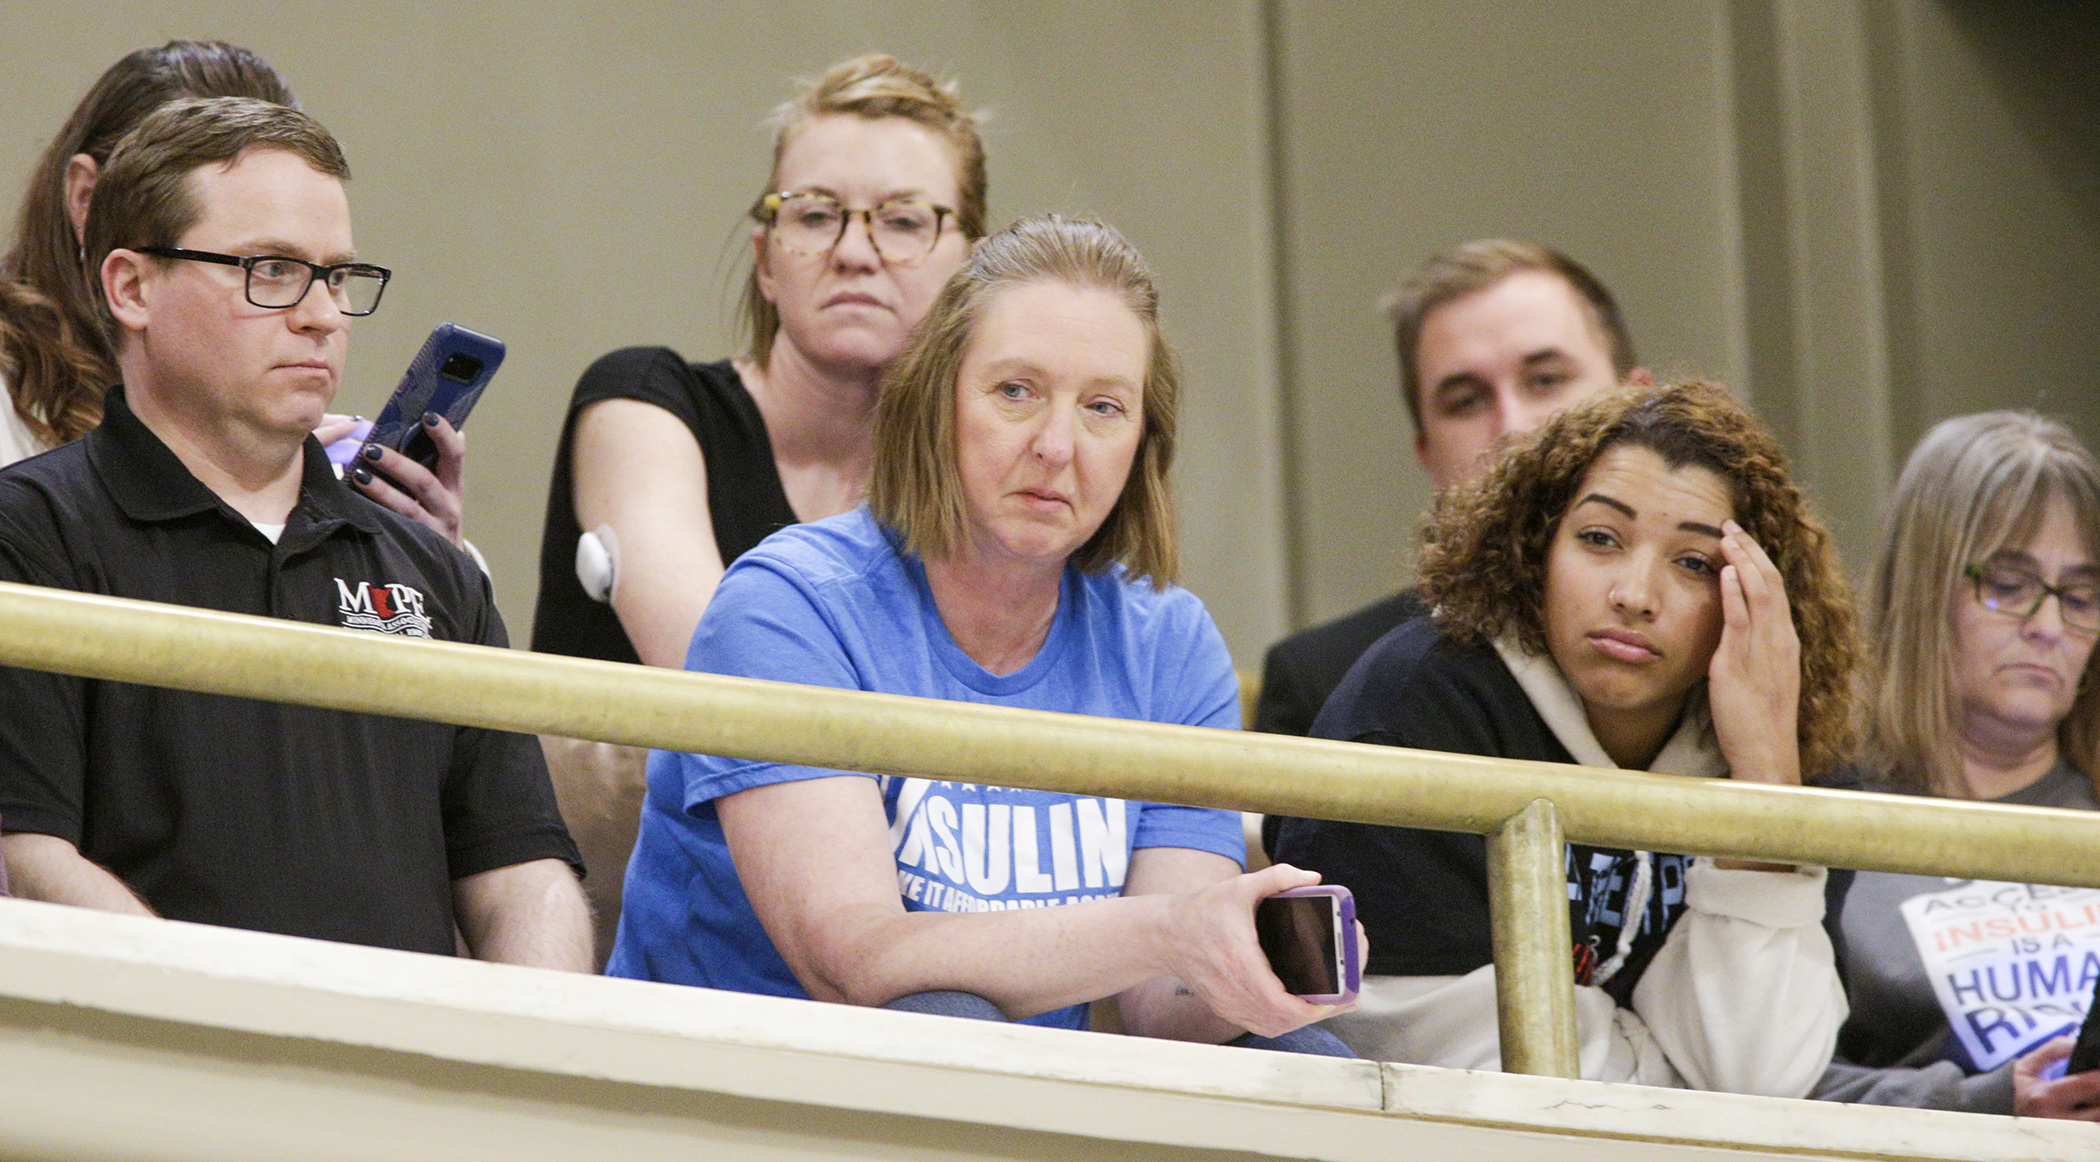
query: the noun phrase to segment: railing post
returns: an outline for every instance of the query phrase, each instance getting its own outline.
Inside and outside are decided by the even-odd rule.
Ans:
[[[1539,797],[1486,837],[1488,882],[1502,1063],[1505,1072],[1579,1078],[1579,1067],[1574,1010],[1572,943],[1566,886],[1564,834],[1555,803]]]

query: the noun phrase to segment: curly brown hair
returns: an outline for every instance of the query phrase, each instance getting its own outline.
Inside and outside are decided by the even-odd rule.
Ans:
[[[1534,653],[1547,654],[1543,603],[1548,555],[1560,522],[1593,466],[1609,448],[1625,445],[1650,449],[1674,469],[1690,465],[1707,468],[1729,483],[1735,519],[1769,554],[1783,577],[1802,654],[1798,733],[1804,774],[1826,773],[1852,757],[1857,733],[1856,688],[1862,650],[1856,607],[1831,537],[1791,480],[1786,457],[1771,434],[1720,384],[1691,382],[1611,392],[1572,406],[1504,453],[1484,475],[1443,494],[1422,529],[1421,588],[1442,634],[1471,642],[1511,636]]]

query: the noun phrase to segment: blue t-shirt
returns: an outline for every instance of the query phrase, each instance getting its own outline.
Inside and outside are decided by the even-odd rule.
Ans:
[[[1092,575],[1067,567],[1054,620],[1040,653],[1018,672],[994,676],[963,653],[939,616],[921,566],[863,510],[777,532],[738,560],[726,574],[699,625],[687,659],[687,669],[816,685],[1130,719],[1230,728],[1238,726],[1237,683],[1222,638],[1199,600],[1185,590],[1130,583],[1118,567]],[[905,908],[957,912],[1052,906],[1120,895],[1132,850],[1146,847],[1186,847],[1245,861],[1241,823],[1232,812],[908,778],[880,777]],[[628,869],[621,922],[607,974],[793,997],[807,996],[765,934],[736,876],[713,801],[753,787],[854,772],[660,751],[652,754],[638,843]],[[1036,1015],[1029,1024],[1084,1028],[1086,1005]]]

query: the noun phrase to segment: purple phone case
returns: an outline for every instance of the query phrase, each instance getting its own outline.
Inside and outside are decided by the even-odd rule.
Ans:
[[[1353,896],[1349,889],[1341,885],[1321,884],[1278,892],[1269,898],[1327,896],[1338,900],[1336,941],[1342,963],[1341,981],[1344,991],[1333,994],[1294,994],[1311,1003],[1330,1005],[1348,1004],[1355,1001],[1360,991],[1362,967]]]

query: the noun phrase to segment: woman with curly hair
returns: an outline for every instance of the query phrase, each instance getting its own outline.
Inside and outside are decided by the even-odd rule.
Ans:
[[[1850,749],[1853,676],[1859,654],[1854,609],[1828,534],[1809,512],[1774,439],[1719,386],[1694,383],[1610,394],[1570,408],[1501,459],[1482,479],[1446,494],[1426,527],[1420,577],[1432,615],[1399,626],[1360,659],[1319,716],[1314,736],[1461,753],[1789,785],[1837,767]],[[1589,1079],[1788,1096],[1805,1095],[1826,1066],[1846,1007],[1825,928],[1825,869],[1576,846],[1567,849],[1581,1075]],[[1373,945],[1359,1010],[1328,1025],[1365,1057],[1476,1069],[1500,1068],[1483,838],[1476,835],[1292,819],[1282,825],[1277,858],[1351,887]]]

